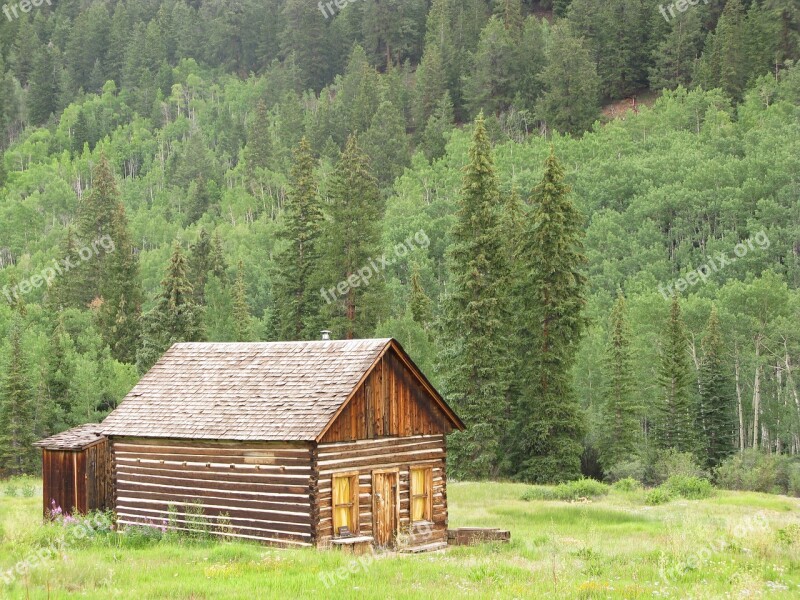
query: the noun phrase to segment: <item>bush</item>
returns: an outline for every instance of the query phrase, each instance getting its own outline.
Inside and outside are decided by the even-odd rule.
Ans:
[[[663,487],[656,487],[648,491],[645,496],[645,502],[649,505],[659,505],[668,503],[672,498],[670,491]]]
[[[612,483],[625,479],[632,479],[641,483],[645,481],[646,467],[642,460],[637,459],[631,461],[621,462],[614,465],[605,471],[605,478]]]
[[[21,492],[23,497],[29,498],[34,496],[35,490],[34,485],[30,482],[24,482],[21,487]]]
[[[9,497],[15,497],[17,494],[17,489],[16,485],[10,482],[6,485],[5,491],[5,495]]]
[[[710,497],[713,493],[713,488],[708,480],[693,476],[673,475],[661,486],[672,495],[688,499],[701,499]]]
[[[534,500],[550,500],[573,501],[583,498],[592,498],[607,495],[610,489],[609,486],[601,482],[591,479],[584,478],[579,480],[563,483],[551,488],[543,486],[535,486],[530,488],[523,494],[522,499],[527,501]]]
[[[725,489],[786,494],[800,496],[800,463],[786,456],[766,454],[758,450],[750,449],[743,453],[732,456],[722,463],[715,472],[717,485]]]
[[[556,499],[552,488],[541,486],[533,486],[524,492],[521,499],[525,501],[550,500],[554,500]]]
[[[666,481],[673,476],[678,476],[703,478],[707,475],[698,464],[694,455],[688,452],[680,452],[674,449],[668,449],[656,453],[654,457],[652,472],[653,483],[660,484]]]
[[[615,482],[612,486],[613,489],[618,491],[625,492],[632,492],[637,490],[641,488],[642,486],[641,482],[631,477],[626,477]]]

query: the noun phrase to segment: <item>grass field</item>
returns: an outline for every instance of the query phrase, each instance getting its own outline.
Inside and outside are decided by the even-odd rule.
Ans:
[[[3,575],[22,561],[28,561],[65,532],[63,525],[41,525],[39,489],[30,497],[4,495],[0,481],[0,598],[181,599],[322,598],[698,598],[800,598],[800,500],[753,493],[718,492],[708,500],[680,500],[657,506],[645,505],[643,492],[613,492],[593,502],[521,501],[526,485],[499,483],[451,483],[449,489],[451,526],[498,526],[512,530],[511,544],[450,548],[444,552],[422,555],[389,555],[355,558],[331,551],[273,549],[245,543],[143,538],[112,533],[78,541],[71,536],[60,552],[16,573]]]

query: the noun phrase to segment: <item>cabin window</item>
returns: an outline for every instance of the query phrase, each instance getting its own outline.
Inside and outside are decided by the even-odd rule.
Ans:
[[[432,468],[427,467],[425,468],[411,468],[410,473],[411,515],[411,522],[432,521]]]
[[[345,527],[352,533],[356,533],[358,528],[358,475],[355,473],[348,473],[333,476],[332,485],[333,509],[333,519],[334,535],[338,536],[340,532],[340,528]]]

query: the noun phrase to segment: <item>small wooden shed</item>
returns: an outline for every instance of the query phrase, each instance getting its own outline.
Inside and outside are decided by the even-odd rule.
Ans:
[[[446,433],[465,426],[394,339],[366,340],[259,343],[183,343],[174,345],[103,422],[102,431],[108,436],[113,464],[116,512],[119,524],[168,524],[181,529],[203,527],[216,534],[253,539],[280,545],[329,547],[365,544],[421,551],[447,545]]]
[[[34,445],[42,448],[43,498],[43,510],[45,517],[49,516],[53,507],[57,506],[67,515],[77,513],[85,514],[93,510],[105,510],[109,508],[112,495],[111,464],[107,438],[100,433],[101,424],[86,424],[37,442]]]

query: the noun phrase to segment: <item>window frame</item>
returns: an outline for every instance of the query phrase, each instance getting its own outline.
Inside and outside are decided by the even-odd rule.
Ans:
[[[331,479],[331,498],[333,538],[339,537],[339,528],[342,524],[337,525],[337,520],[336,512],[337,506],[348,506],[350,519],[349,529],[354,535],[358,535],[359,531],[359,471],[346,471],[348,472],[333,473]],[[341,478],[346,478],[350,479],[350,497],[349,502],[338,502],[336,487],[336,480]]]
[[[411,524],[424,523],[431,523],[433,519],[433,465],[415,465],[409,467],[409,521]],[[422,520],[413,520],[413,511],[414,499],[419,497],[425,497],[426,501]],[[424,477],[425,493],[415,493],[413,472],[422,470],[425,474]]]

